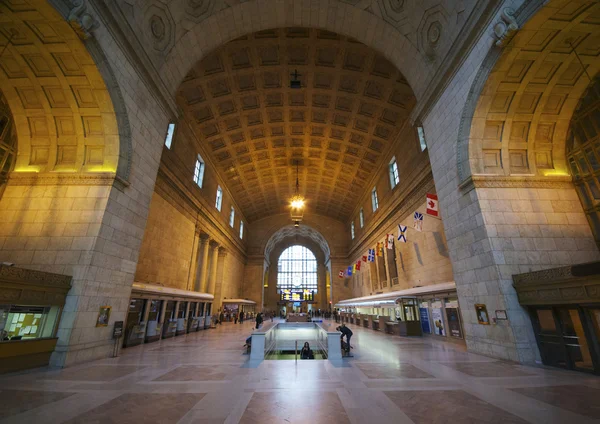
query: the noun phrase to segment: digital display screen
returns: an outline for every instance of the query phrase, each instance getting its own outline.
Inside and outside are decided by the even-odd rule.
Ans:
[[[280,300],[285,301],[299,302],[304,301],[314,301],[314,291],[305,289],[282,289],[280,292]]]

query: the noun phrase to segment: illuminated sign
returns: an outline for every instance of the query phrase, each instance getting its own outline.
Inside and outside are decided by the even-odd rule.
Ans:
[[[280,300],[285,301],[299,302],[302,301],[314,301],[314,291],[305,289],[282,289],[280,292]]]

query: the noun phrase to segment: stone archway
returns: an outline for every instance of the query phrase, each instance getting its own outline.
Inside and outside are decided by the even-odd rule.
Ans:
[[[590,1],[565,5],[559,1],[550,1],[533,16],[527,7],[515,11],[506,8],[503,16],[507,23],[521,28],[512,39],[500,39],[488,54],[477,75],[464,110],[458,142],[457,162],[460,181],[464,184],[470,179],[488,179],[495,175],[497,181],[528,180],[566,182],[570,173],[565,161],[565,148],[569,123],[578,102],[593,77],[600,69],[600,26],[598,20],[600,4]]]

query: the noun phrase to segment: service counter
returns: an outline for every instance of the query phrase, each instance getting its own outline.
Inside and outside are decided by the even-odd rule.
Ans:
[[[63,275],[25,269],[12,266],[0,265],[0,293],[9,295],[4,297],[0,303],[0,372],[11,372],[48,365],[51,355],[55,349],[58,340],[56,335],[65,301],[70,288],[72,277]]]

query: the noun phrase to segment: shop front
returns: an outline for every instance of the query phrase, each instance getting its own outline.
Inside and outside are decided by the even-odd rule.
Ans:
[[[10,372],[47,365],[58,340],[56,335],[66,297],[71,285],[71,277],[62,275],[24,269],[12,266],[0,265],[0,372]]]
[[[222,301],[223,305],[223,310],[226,316],[229,316],[231,321],[235,321],[233,317],[237,314],[238,319],[240,312],[244,313],[249,318],[251,314],[255,313],[256,306],[256,302],[246,299],[225,299]]]
[[[520,304],[528,309],[542,360],[545,365],[561,368],[600,374],[600,262],[556,268],[542,271],[513,275],[514,286],[517,292]]]

